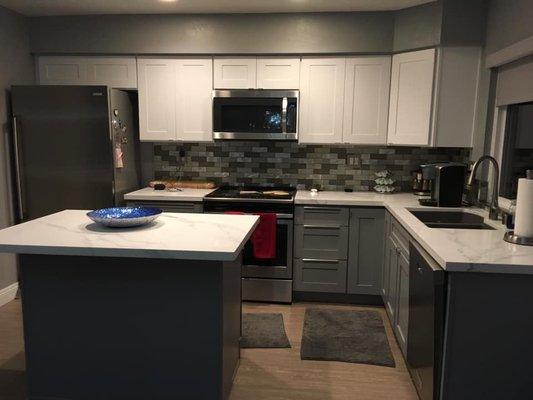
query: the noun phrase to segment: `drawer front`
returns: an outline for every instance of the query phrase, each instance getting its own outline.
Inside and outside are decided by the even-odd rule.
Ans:
[[[400,249],[404,255],[408,258],[409,252],[409,246],[410,236],[404,228],[400,224],[395,218],[391,218],[391,227],[390,225],[391,232],[391,236],[393,237],[400,247]]]
[[[346,274],[347,262],[343,260],[298,259],[297,259],[295,260],[294,281],[294,290],[299,291],[323,292],[336,293],[346,293]]]
[[[348,226],[349,222],[349,209],[341,207],[304,206],[297,206],[295,212],[295,224],[306,225],[329,226]]]
[[[185,202],[147,201],[128,201],[127,204],[129,206],[143,206],[161,208],[164,212],[183,213],[203,213],[203,207],[202,203]]]
[[[307,225],[297,225],[295,228],[295,257],[300,258],[312,258],[325,259],[346,260],[348,251],[348,227],[322,227]]]

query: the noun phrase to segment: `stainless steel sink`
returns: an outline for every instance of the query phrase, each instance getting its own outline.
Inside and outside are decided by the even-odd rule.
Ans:
[[[419,210],[410,210],[411,213],[427,226],[431,228],[465,229],[494,230],[494,228],[484,222],[484,218],[476,214],[462,211],[441,211]]]

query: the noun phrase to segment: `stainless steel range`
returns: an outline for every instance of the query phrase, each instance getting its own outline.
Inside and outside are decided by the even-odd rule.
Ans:
[[[241,212],[246,213],[275,213],[277,218],[276,229],[276,246],[275,257],[268,259],[255,258],[251,240],[246,244],[243,251],[242,284],[242,300],[291,303],[292,299],[293,218],[295,189],[284,187],[242,187],[222,187],[211,193],[204,198],[204,212],[209,213]]]

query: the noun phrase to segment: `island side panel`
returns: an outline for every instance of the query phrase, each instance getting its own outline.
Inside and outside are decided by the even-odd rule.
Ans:
[[[241,282],[242,254],[234,262],[225,262],[222,271],[223,283],[222,294],[223,298],[222,304],[223,341],[222,345],[223,351],[222,367],[223,371],[223,388],[224,398],[228,398],[231,391],[232,386],[239,364],[240,354],[241,322],[242,311]]]
[[[27,367],[30,399],[57,398],[66,400],[113,399],[166,399],[173,398],[224,399],[223,381],[225,376],[235,372],[222,370],[231,367],[231,362],[224,363],[225,347],[238,349],[238,335],[225,335],[224,330],[239,331],[240,325],[227,328],[226,324],[240,324],[240,316],[224,317],[224,286],[240,285],[240,264],[219,262],[152,259],[27,255],[20,256]],[[225,267],[239,271],[233,275],[222,272]]]
[[[448,274],[448,306],[446,328],[444,366],[441,400],[481,399],[486,400],[517,400],[533,398],[531,363],[533,356],[533,319],[531,315],[533,308],[533,275],[525,275],[461,272]]]

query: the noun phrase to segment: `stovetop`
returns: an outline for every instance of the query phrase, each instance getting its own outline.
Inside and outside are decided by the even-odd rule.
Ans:
[[[280,202],[292,202],[296,193],[296,189],[289,187],[275,187],[253,186],[224,186],[205,196],[205,200],[243,201],[257,201]]]

